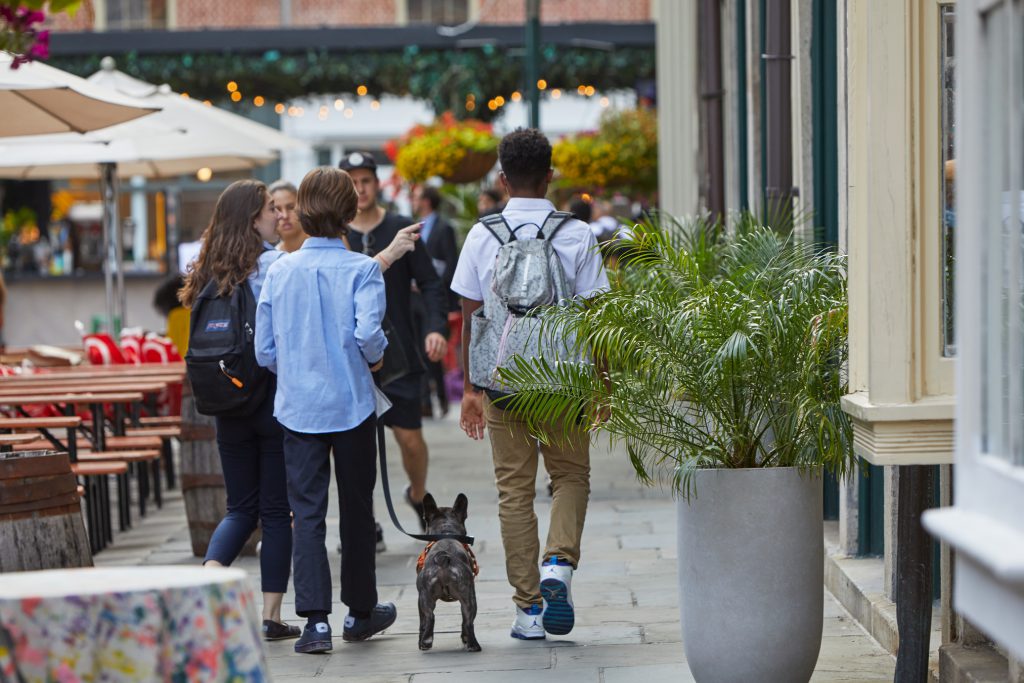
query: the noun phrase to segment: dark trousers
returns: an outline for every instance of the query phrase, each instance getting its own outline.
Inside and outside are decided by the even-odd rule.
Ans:
[[[332,612],[332,584],[326,546],[326,527],[330,474],[330,455],[333,449],[336,480],[339,492],[342,552],[341,563],[341,601],[352,610],[369,612],[377,603],[375,564],[376,534],[372,503],[377,474],[376,465],[376,416],[372,413],[363,423],[349,431],[319,434],[300,433],[285,429],[284,444],[289,498],[294,516],[294,540],[293,561],[296,614],[306,617],[310,611]]]
[[[212,535],[205,560],[214,560],[226,566],[234,561],[259,522],[262,528],[262,545],[260,555],[262,592],[284,593],[287,589],[292,549],[292,535],[290,510],[285,481],[285,466],[282,428],[273,415],[274,392],[271,391],[259,409],[247,417],[216,417],[216,432],[227,497],[227,513]]]

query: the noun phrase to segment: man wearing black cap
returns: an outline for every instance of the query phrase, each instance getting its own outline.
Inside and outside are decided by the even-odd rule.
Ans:
[[[441,360],[447,351],[447,305],[443,284],[422,241],[418,241],[413,251],[396,263],[389,265],[384,275],[387,301],[387,319],[393,332],[388,344],[400,344],[409,368],[408,373],[387,383],[382,389],[394,406],[381,417],[383,423],[391,428],[400,448],[404,467],[410,483],[405,492],[406,502],[412,506],[423,527],[422,500],[426,492],[428,449],[423,437],[420,398],[422,378],[425,368],[422,355],[435,362]],[[389,245],[399,230],[413,223],[413,219],[388,212],[378,204],[379,185],[376,162],[368,152],[353,152],[342,158],[339,167],[351,174],[358,196],[358,214],[351,224],[348,239],[352,250],[374,256]],[[426,337],[421,341],[416,338],[410,305],[410,295],[414,284],[422,294],[426,310],[423,331]]]

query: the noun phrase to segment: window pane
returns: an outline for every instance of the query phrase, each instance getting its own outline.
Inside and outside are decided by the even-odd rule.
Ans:
[[[407,12],[410,23],[420,23],[446,25],[452,25],[464,23],[468,20],[469,10],[469,0],[407,0]]]
[[[943,166],[942,226],[943,292],[942,300],[943,310],[943,356],[955,356],[954,294],[955,199],[954,191],[955,165],[954,130],[955,126],[954,51],[954,6],[946,5],[941,8],[940,45],[941,123],[941,155]]]
[[[984,130],[985,169],[983,218],[984,234],[983,302],[984,322],[983,378],[984,382],[982,409],[984,418],[983,448],[987,452],[1016,464],[1024,464],[1024,295],[1024,195],[1022,188],[1024,169],[1024,53],[1017,37],[1024,27],[1020,7],[1008,3],[991,11],[986,19],[984,47],[986,120]]]

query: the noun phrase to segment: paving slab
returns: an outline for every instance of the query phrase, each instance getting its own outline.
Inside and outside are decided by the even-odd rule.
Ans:
[[[426,421],[425,434],[431,453],[429,488],[443,506],[462,491],[470,497],[468,530],[478,538],[475,548],[482,571],[477,580],[478,612],[475,629],[484,651],[470,654],[462,649],[458,605],[438,603],[434,648],[427,653],[417,650],[418,619],[416,605],[415,560],[423,544],[401,536],[385,521],[386,552],[376,556],[380,598],[395,601],[400,616],[391,630],[365,643],[349,644],[340,639],[343,606],[337,604],[331,620],[336,636],[332,653],[318,656],[294,654],[291,641],[266,643],[268,666],[275,682],[349,681],[361,683],[503,683],[545,682],[572,683],[685,683],[693,679],[686,665],[679,624],[675,539],[676,503],[668,491],[639,485],[624,453],[596,445],[592,455],[592,495],[583,542],[582,560],[573,585],[578,624],[570,635],[529,643],[509,638],[509,628],[513,617],[512,590],[506,579],[491,458],[487,444],[469,441],[457,427],[457,405],[446,419]],[[895,662],[826,591],[822,648],[813,682],[892,681]],[[199,564],[201,560],[192,556],[181,493],[173,490],[166,495],[164,508],[137,522],[129,532],[116,534],[113,545],[96,557],[96,565]],[[334,576],[339,577],[340,559],[336,551],[338,520],[336,497],[331,496],[326,544]],[[537,490],[537,515],[542,547],[550,504],[541,467]],[[390,475],[395,489],[401,490],[404,480],[396,445],[389,439]],[[259,587],[259,559],[245,556],[234,564],[248,572],[255,589]],[[294,595],[285,594],[283,618],[294,623],[303,623],[294,613]],[[412,510],[399,502],[399,515],[406,528],[416,527]],[[382,520],[387,517],[379,489],[375,507]]]

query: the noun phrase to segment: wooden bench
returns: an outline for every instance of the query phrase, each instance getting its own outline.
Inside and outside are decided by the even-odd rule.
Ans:
[[[140,417],[140,426],[151,426],[180,427],[182,424],[182,420],[181,416],[152,416],[148,417]]]
[[[108,476],[112,475],[117,477],[119,492],[119,520],[124,523],[124,511],[125,505],[124,494],[128,464],[122,461],[101,461],[97,462],[76,462],[71,464],[71,469],[74,474],[84,480],[87,518],[89,529],[90,544],[95,554],[107,546],[113,540],[113,534],[110,510],[111,500]]]

